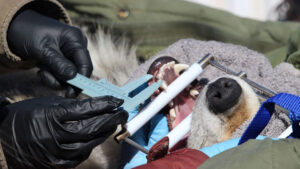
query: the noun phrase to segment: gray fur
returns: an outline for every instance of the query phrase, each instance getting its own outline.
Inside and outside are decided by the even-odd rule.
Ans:
[[[206,98],[206,94],[207,88],[204,88],[201,92],[201,93],[197,99],[196,102],[193,112],[192,118],[190,135],[188,139],[188,146],[189,148],[198,149],[215,144],[222,141],[222,137],[225,131],[224,125],[225,127],[225,121],[223,121],[219,116],[215,116],[217,115],[209,111],[208,106]]]
[[[243,102],[244,113],[249,114],[250,118],[254,116],[254,114],[258,111],[260,103],[253,89],[246,82],[239,78],[235,76],[230,75],[220,76],[234,79],[242,88],[242,93],[237,104],[225,112],[219,114],[215,113],[208,109],[208,105],[207,101],[206,96],[207,89],[210,83],[212,83],[219,78],[213,80],[207,85],[203,89],[197,99],[193,110],[193,114],[191,124],[191,128],[190,135],[188,138],[188,148],[198,149],[209,146],[213,144],[221,142],[228,139],[225,131],[227,123],[227,117],[233,115]]]

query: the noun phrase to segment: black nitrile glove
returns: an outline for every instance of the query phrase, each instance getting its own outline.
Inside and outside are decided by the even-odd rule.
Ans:
[[[6,97],[1,96],[0,97],[0,108],[9,104],[11,103],[5,98]],[[0,119],[0,121],[1,121],[1,120]]]
[[[110,96],[86,99],[81,101],[74,99],[67,99],[62,97],[54,96],[52,97],[43,97],[19,102],[5,106],[1,109],[0,114],[3,119],[0,128],[0,135],[3,148],[8,164],[9,168],[18,169],[24,168],[29,169],[36,169],[70,167],[74,167],[84,160],[88,158],[93,148],[101,143],[114,132],[119,124],[125,124],[129,114],[125,111],[116,110],[117,107],[121,105],[123,101]]]
[[[36,60],[41,70],[39,73],[43,82],[53,88],[61,88],[66,80],[72,79],[77,73],[90,77],[93,68],[90,56],[87,47],[87,40],[80,29],[68,25],[46,16],[44,16],[32,10],[24,10],[15,17],[9,27],[7,37],[9,46],[12,52],[24,59],[31,59]],[[66,97],[76,97],[81,91],[70,86],[69,86],[66,93]]]

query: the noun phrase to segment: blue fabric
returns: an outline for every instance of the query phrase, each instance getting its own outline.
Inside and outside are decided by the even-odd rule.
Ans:
[[[276,104],[290,111],[289,116],[291,119],[292,126],[293,128],[293,132],[292,136],[295,137],[299,138],[300,132],[299,128],[300,104],[300,97],[291,94],[285,93],[280,93],[270,98],[263,103],[260,108],[256,115],[242,136],[239,142],[239,145],[247,141],[247,140],[256,138],[256,136],[258,136],[268,123],[274,110]]]
[[[290,136],[289,138],[300,138],[300,113],[298,112],[296,112],[290,111],[289,116],[290,120],[291,120],[293,132]],[[298,104],[300,105],[300,101]]]
[[[213,145],[208,147],[205,147],[199,150],[206,154],[210,158],[218,154],[235,147],[238,146],[238,145],[240,138],[236,138],[232,139],[216,144]],[[262,140],[268,137],[260,135],[255,139],[260,140]],[[280,140],[277,138],[271,138],[274,140]]]
[[[149,150],[150,150],[153,145],[167,135],[169,131],[168,127],[167,118],[162,114],[158,114],[153,118],[152,118],[150,122],[134,134],[131,138],[131,139],[135,141],[140,145]],[[129,161],[124,163],[126,163],[124,167],[124,169],[128,169],[133,168],[140,165],[146,164],[147,160],[146,158],[146,154],[140,151],[138,151],[133,147],[129,146],[125,146],[128,148],[123,147],[124,152],[125,151],[124,155],[132,157],[130,158],[132,159],[126,159]],[[127,149],[135,149],[135,151],[129,150]],[[129,152],[133,152],[130,155]]]
[[[129,138],[131,139],[140,145],[149,150],[153,145],[167,135],[169,131],[167,119],[163,114],[157,114],[147,123],[132,136]],[[122,143],[122,148],[120,168],[128,169],[133,168],[140,165],[146,164],[147,160],[146,158],[146,154],[138,150],[125,142]],[[134,91],[131,95],[134,95],[142,90],[144,90],[148,85],[146,84],[142,85]],[[128,119],[131,119],[139,112],[137,107],[136,110],[130,111],[129,114],[130,118]],[[144,107],[150,102],[150,99],[148,99],[145,104]]]

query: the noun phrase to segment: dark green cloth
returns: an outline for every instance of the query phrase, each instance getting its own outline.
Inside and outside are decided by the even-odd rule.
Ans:
[[[187,38],[192,38],[202,40],[214,40],[247,46],[249,48],[265,54],[274,66],[283,61],[287,61],[293,64],[300,69],[300,31],[298,23],[286,22],[271,22],[273,21],[262,22],[250,19],[238,17],[227,12],[211,8],[201,5],[181,0],[61,0],[71,16],[76,22],[98,23],[107,28],[112,29],[114,34],[124,34],[131,39],[134,44],[138,45],[137,55],[146,58],[152,55],[180,39]]]
[[[251,140],[238,147],[231,149],[220,154],[206,161],[205,163],[198,167],[198,169],[300,169],[300,139],[285,139],[276,141],[269,139],[264,140]]]

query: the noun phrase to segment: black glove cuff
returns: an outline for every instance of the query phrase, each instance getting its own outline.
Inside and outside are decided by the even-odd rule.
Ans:
[[[2,122],[5,118],[7,114],[7,111],[5,111],[4,107],[10,104],[12,104],[7,100],[8,99],[2,96],[0,96],[0,126]]]
[[[4,97],[0,96],[0,108],[1,108],[9,104],[11,104],[6,97]]]

